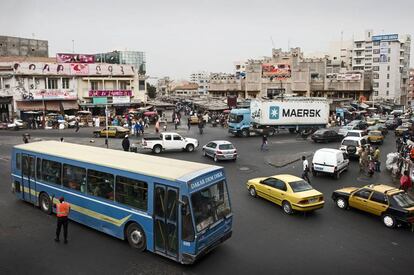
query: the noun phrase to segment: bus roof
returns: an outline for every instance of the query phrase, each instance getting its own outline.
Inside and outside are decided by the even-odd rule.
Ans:
[[[14,148],[32,152],[39,153],[92,164],[104,166],[110,168],[117,169],[170,180],[179,180],[186,181],[201,175],[221,168],[222,167],[199,163],[153,156],[143,154],[127,152],[122,151],[91,146],[75,144],[71,143],[54,141],[41,141],[14,146]]]

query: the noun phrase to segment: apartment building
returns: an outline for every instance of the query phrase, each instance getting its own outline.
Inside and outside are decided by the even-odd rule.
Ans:
[[[209,90],[209,83],[210,75],[208,72],[204,71],[201,71],[193,73],[190,76],[190,82],[198,85],[198,95],[207,95]]]

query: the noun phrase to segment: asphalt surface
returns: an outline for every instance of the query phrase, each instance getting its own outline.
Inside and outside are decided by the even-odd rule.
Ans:
[[[381,148],[383,171],[369,178],[359,173],[357,162],[353,161],[348,171],[338,180],[328,177],[311,177],[311,185],[325,194],[325,208],[308,215],[296,214],[291,216],[285,215],[280,207],[262,199],[250,197],[245,186],[247,180],[255,177],[286,173],[301,176],[301,161],[295,162],[281,168],[276,168],[268,164],[269,157],[283,159],[293,154],[312,151],[322,147],[339,148],[339,143],[316,144],[287,133],[281,133],[269,139],[269,151],[260,152],[261,137],[237,138],[228,135],[225,129],[207,127],[200,137],[195,126],[189,131],[181,127],[178,132],[186,136],[199,138],[201,146],[214,139],[226,139],[234,143],[238,150],[239,158],[236,162],[219,162],[226,170],[234,220],[232,238],[193,265],[184,266],[149,252],[139,253],[130,248],[127,243],[74,222],[69,223],[69,244],[54,243],[55,217],[43,214],[38,208],[16,199],[10,191],[10,154],[12,146],[22,142],[21,136],[25,131],[0,131],[0,240],[0,274],[210,274],[361,274],[411,274],[414,253],[414,233],[408,228],[387,229],[379,218],[354,210],[345,211],[338,209],[330,199],[332,191],[345,186],[361,186],[371,183],[393,184],[390,176],[384,167],[386,154],[395,148],[394,134],[390,132]],[[104,146],[103,138],[92,138],[92,128],[83,128],[77,133],[72,130],[28,130],[32,138],[51,139],[57,140],[64,136],[65,142],[74,142],[96,146]],[[213,164],[212,159],[202,157],[200,147],[194,153],[178,152],[164,153],[160,156]],[[109,139],[110,148],[121,149],[121,139]]]

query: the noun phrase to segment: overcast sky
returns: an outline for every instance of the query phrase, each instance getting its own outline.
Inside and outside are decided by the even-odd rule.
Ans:
[[[214,72],[232,72],[234,61],[271,55],[272,37],[275,47],[286,50],[289,42],[291,47],[301,47],[304,52],[321,52],[328,50],[330,41],[340,41],[342,30],[345,38],[362,35],[365,29],[373,29],[375,33],[397,33],[414,35],[414,0],[299,0],[293,1],[265,0],[132,0],[128,1],[84,0],[0,0],[0,35],[31,37],[49,40],[49,55],[53,56],[58,52],[72,52],[72,40],[75,40],[75,53],[94,53],[115,50],[138,50],[146,52],[147,60],[147,73],[154,77],[170,76],[174,78],[187,78],[191,72],[202,70]],[[414,64],[413,53],[410,64]]]

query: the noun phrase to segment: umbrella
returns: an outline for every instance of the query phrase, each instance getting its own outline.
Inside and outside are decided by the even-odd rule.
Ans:
[[[149,111],[145,112],[144,113],[145,116],[150,116],[157,115],[157,112]]]

